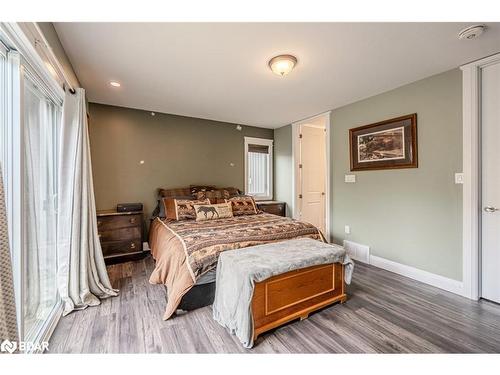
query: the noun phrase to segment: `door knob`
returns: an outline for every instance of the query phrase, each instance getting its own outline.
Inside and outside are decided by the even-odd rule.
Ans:
[[[491,206],[485,206],[484,209],[485,212],[492,213],[496,211],[499,211],[499,209]]]

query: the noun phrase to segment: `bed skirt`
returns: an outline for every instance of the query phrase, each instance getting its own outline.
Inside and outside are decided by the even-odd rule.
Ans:
[[[186,311],[190,311],[207,306],[212,305],[214,300],[216,287],[215,281],[210,283],[207,283],[193,286],[182,298],[180,303],[178,309]]]

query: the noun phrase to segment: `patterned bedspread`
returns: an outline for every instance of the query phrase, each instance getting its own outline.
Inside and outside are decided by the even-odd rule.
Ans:
[[[196,221],[192,220],[182,221],[155,220],[150,231],[150,243],[152,254],[156,261],[156,266],[150,278],[151,283],[161,283],[167,285],[168,297],[167,310],[163,319],[168,319],[175,311],[182,297],[194,284],[198,278],[216,266],[219,254],[224,251],[242,248],[267,243],[283,241],[296,238],[309,238],[324,241],[321,232],[313,225],[288,218],[264,213],[254,215],[237,216],[232,218],[208,221]]]
[[[183,221],[171,222],[167,224],[180,238],[184,242],[185,248],[192,274],[195,279],[216,266],[219,253],[223,251],[237,249],[265,243],[276,242],[296,238],[306,237],[321,240],[322,236],[317,228],[310,224],[297,221],[284,217],[263,213],[262,214],[238,216],[226,219],[206,221]]]

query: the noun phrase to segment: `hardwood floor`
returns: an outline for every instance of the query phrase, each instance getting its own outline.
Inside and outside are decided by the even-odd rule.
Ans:
[[[383,270],[358,263],[355,268],[353,282],[347,289],[349,299],[345,304],[328,307],[312,315],[306,320],[293,322],[259,337],[253,349],[249,350],[243,348],[236,338],[228,333],[212,319],[211,306],[179,315],[168,321],[161,320],[165,306],[165,292],[162,286],[148,284],[148,278],[153,267],[153,261],[149,257],[143,260],[115,265],[108,267],[112,285],[120,290],[120,296],[106,300],[99,306],[76,312],[62,318],[50,341],[49,353],[469,353],[500,352],[500,306],[486,301],[475,302]]]

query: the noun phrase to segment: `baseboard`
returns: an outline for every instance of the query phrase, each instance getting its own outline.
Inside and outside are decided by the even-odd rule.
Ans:
[[[464,290],[463,283],[460,281],[448,278],[409,266],[379,257],[370,255],[370,264],[376,267],[381,268],[386,270],[433,286],[462,296],[466,296]]]

